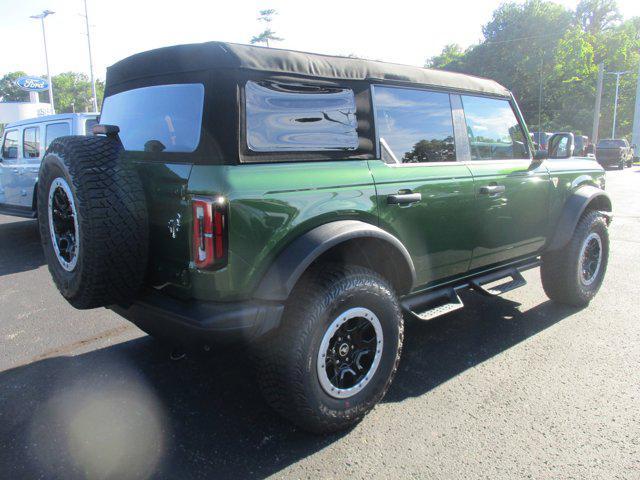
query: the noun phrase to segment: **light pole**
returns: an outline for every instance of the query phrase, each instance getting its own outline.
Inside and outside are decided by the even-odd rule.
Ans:
[[[86,25],[86,32],[88,44],[89,57],[90,69],[90,76],[92,88],[93,111],[96,112],[98,111],[97,100],[96,88],[94,75],[93,68],[92,53],[90,36],[90,32],[88,16],[87,4],[87,0],[84,0],[85,17]]]
[[[49,10],[45,10],[40,14],[31,16],[30,18],[37,19],[41,21],[42,30],[44,45],[45,57],[47,73],[48,80],[48,84],[49,100],[53,114],[55,114],[55,109],[53,95],[52,82],[50,73],[48,57],[46,36],[44,20],[47,16],[56,13]]]
[[[619,90],[619,86],[620,76],[631,72],[627,71],[619,71],[617,72],[606,72],[606,74],[616,75],[616,85],[614,105],[613,123],[612,130],[612,138],[615,138],[615,134],[617,114],[617,107]]]

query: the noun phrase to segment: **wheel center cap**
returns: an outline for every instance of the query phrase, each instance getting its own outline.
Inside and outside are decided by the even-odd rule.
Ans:
[[[350,349],[348,344],[346,343],[342,343],[339,347],[338,352],[341,357],[345,357],[349,352]]]

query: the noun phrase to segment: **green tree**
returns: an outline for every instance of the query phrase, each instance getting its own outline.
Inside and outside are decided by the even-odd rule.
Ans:
[[[261,43],[265,43],[269,48],[269,41],[281,41],[284,39],[279,37],[273,32],[269,26],[273,20],[273,16],[277,15],[277,11],[274,9],[268,9],[262,10],[259,13],[258,21],[265,23],[268,26],[261,33],[253,37],[250,41],[251,44]]]
[[[84,112],[92,110],[92,92],[90,80],[86,74],[74,72],[67,72],[54,76],[52,79],[55,105],[57,113]],[[98,97],[98,104],[101,104],[104,91],[104,83],[98,79],[96,82],[96,90]]]
[[[20,102],[29,101],[29,93],[20,89],[15,82],[18,78],[26,75],[26,73],[21,71],[8,73],[0,79],[0,101],[9,102]]]
[[[622,18],[618,10],[617,5],[615,0],[581,0],[577,6],[575,15],[578,22],[584,31],[592,35],[596,35],[603,30],[617,23]]]
[[[506,3],[495,10],[492,18],[483,28],[483,41],[462,52],[459,47],[447,45],[440,54],[426,61],[428,66],[477,75],[497,80],[514,92],[527,123],[537,130],[539,121],[543,130],[552,131],[566,130],[591,136],[597,77],[597,65],[602,62],[606,71],[630,71],[621,77],[618,110],[617,134],[629,137],[632,126],[638,64],[640,60],[640,17],[621,22],[615,0],[582,0],[574,12],[549,1],[529,0],[522,4]],[[600,137],[610,136],[615,88],[613,75],[606,75],[602,100]]]
[[[458,44],[449,44],[445,46],[440,54],[428,59],[425,66],[429,68],[443,69],[448,67],[451,68],[456,62],[460,62],[464,58],[464,54],[461,48]]]

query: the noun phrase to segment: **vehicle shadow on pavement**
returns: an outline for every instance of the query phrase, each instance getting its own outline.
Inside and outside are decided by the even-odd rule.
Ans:
[[[170,360],[167,347],[149,337],[141,338],[71,357],[60,356],[40,360],[0,373],[0,471],[9,478],[195,478],[263,478],[321,450],[349,433],[322,437],[307,434],[281,419],[267,407],[259,395],[249,359],[242,349],[223,349],[202,357],[190,355],[179,361]],[[546,302],[520,313],[518,304],[501,298],[490,300],[469,292],[464,298],[467,309],[424,323],[407,320],[404,354],[396,379],[384,401],[397,402],[409,397],[427,394],[440,384],[519,343],[571,315],[575,311]],[[375,412],[365,422],[375,420]]]
[[[34,220],[23,220],[4,223],[0,223],[0,276],[32,270],[44,265],[45,261],[40,242],[40,238],[38,230],[38,222]]]

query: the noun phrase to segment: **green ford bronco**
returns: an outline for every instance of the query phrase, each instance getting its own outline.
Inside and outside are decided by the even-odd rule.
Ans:
[[[37,205],[42,244],[51,274],[62,295],[77,309],[108,307],[154,336],[191,348],[210,349],[223,340],[243,342],[256,359],[257,376],[266,400],[280,413],[306,429],[317,432],[337,431],[357,423],[384,396],[398,367],[403,339],[403,317],[425,321],[463,306],[458,293],[465,288],[491,297],[524,285],[521,271],[540,266],[544,290],[553,301],[578,306],[588,305],[603,281],[609,253],[608,226],[611,210],[603,169],[592,159],[572,158],[572,135],[558,134],[549,141],[549,152],[534,152],[527,129],[511,92],[491,80],[407,66],[249,46],[214,42],[165,48],[135,55],[109,67],[100,123],[91,137],[63,137],[50,144],[40,170]]]

